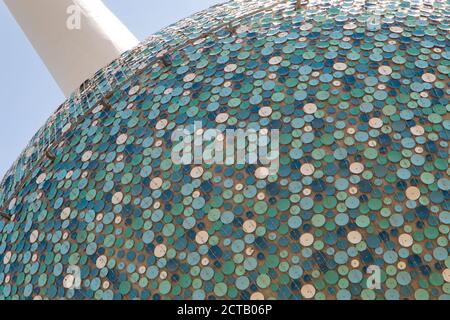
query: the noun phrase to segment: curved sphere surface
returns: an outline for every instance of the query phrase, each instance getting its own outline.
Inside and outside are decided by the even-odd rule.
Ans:
[[[450,298],[448,139],[450,131],[449,106],[449,6],[439,0],[430,5],[405,1],[354,2],[350,1],[297,5],[297,1],[243,1],[219,5],[166,28],[104,70],[67,101],[39,133],[2,182],[0,233],[0,298],[8,299],[436,299]],[[256,147],[275,146],[270,155],[276,170],[270,170],[249,149],[243,158],[224,163],[213,160],[210,152],[195,154],[191,163],[177,163],[172,154],[179,142],[171,138],[182,129],[192,140],[214,130],[216,141],[226,141],[225,130],[253,130],[258,136]],[[202,139],[204,151],[209,144]]]

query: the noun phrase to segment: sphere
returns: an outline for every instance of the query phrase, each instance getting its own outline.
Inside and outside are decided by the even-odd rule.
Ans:
[[[354,1],[314,2],[270,1],[233,1],[211,8],[162,30],[96,74],[76,91],[39,131],[5,177],[0,188],[1,211],[0,230],[0,297],[4,299],[334,299],[448,299],[450,291],[448,142],[450,130],[449,103],[450,41],[449,6],[443,0],[427,4],[416,1]]]

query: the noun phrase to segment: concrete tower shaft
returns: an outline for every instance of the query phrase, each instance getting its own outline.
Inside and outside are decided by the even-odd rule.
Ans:
[[[70,95],[74,90],[97,71],[120,56],[123,52],[132,48],[138,44],[138,40],[108,8],[99,0],[4,0],[9,9],[56,81],[66,96]]]

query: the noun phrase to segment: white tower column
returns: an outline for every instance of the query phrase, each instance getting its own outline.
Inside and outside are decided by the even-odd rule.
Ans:
[[[67,97],[84,82],[127,50],[131,49],[138,44],[138,40],[104,4],[101,0],[4,0],[9,9],[58,84]]]

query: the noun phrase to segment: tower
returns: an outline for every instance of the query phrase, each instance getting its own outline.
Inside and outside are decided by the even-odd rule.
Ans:
[[[104,67],[118,57],[125,51],[131,49],[138,44],[138,40],[104,4],[101,0],[41,0],[37,1],[21,0],[4,0],[7,6],[46,65],[48,69],[66,96],[71,93],[86,80],[94,75],[100,68]]]

